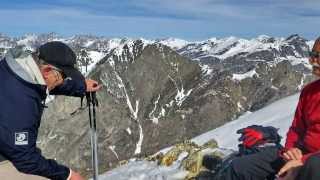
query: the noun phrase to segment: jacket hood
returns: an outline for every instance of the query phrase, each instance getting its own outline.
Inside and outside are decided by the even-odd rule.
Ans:
[[[5,55],[5,59],[8,65],[13,72],[21,78],[26,81],[33,84],[43,85],[47,85],[46,84],[38,66],[34,60],[32,56],[31,52],[25,51],[22,47],[18,47],[10,49]]]

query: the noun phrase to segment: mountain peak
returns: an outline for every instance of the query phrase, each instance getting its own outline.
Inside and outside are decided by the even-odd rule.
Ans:
[[[306,40],[297,34],[292,34],[294,35],[290,35],[287,39],[286,37],[286,41],[302,41],[300,40],[304,41]]]
[[[157,40],[155,41],[157,42],[165,45],[170,47],[171,48],[175,50],[180,49],[185,46],[190,42],[187,41],[182,39],[174,38],[171,37],[169,38]]]

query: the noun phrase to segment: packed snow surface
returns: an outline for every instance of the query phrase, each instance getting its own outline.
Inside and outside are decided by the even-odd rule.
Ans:
[[[104,58],[106,54],[102,52],[94,51],[89,51],[88,54],[89,57],[92,61],[92,63],[88,65],[88,70],[87,72],[83,72],[86,76],[93,70],[98,62]]]
[[[241,128],[256,124],[256,125],[273,126],[279,129],[279,134],[283,137],[282,143],[285,141],[286,133],[292,121],[297,103],[299,98],[299,94],[295,94],[275,102],[255,112],[247,112],[236,120],[194,138],[193,141],[200,145],[201,145],[213,138],[218,142],[220,148],[237,149],[238,139],[239,135],[236,134],[236,131]],[[123,180],[175,180],[182,179],[186,175],[185,171],[179,168],[179,160],[169,167],[158,166],[155,162],[139,161],[131,161],[126,165],[120,167],[101,175],[99,179],[104,180],[112,179]],[[168,150],[168,148],[162,151]]]

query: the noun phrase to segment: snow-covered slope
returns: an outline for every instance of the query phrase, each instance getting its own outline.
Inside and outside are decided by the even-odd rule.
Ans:
[[[197,144],[203,144],[209,140],[213,138],[218,142],[219,147],[235,149],[237,148],[238,140],[238,136],[235,132],[239,129],[254,124],[266,126],[273,126],[279,128],[279,132],[283,138],[282,143],[285,141],[286,133],[288,129],[291,124],[295,110],[295,106],[297,105],[299,94],[296,94],[283,99],[282,99],[271,104],[266,107],[255,112],[248,112],[241,116],[236,120],[226,124],[225,125],[214,130],[201,135],[193,139]]]
[[[289,46],[294,47],[298,42],[305,41],[297,35],[293,35],[287,38],[278,38],[270,37],[265,35],[261,35],[256,38],[248,39],[238,38],[233,36],[225,38],[220,39],[216,38],[211,38],[207,40],[203,41],[190,43],[186,44],[183,48],[179,50],[182,54],[186,54],[194,52],[198,53],[196,58],[215,57],[221,59],[225,59],[232,56],[240,54],[251,54],[258,51],[263,51],[267,50],[277,52],[283,51],[283,47]],[[291,53],[293,57],[294,56],[298,58],[302,57],[301,53],[295,51]],[[308,46],[312,46],[314,41],[307,41]],[[307,47],[302,47],[305,52]],[[286,57],[287,53],[280,56]]]
[[[93,69],[94,69],[97,63],[104,57],[105,57],[106,54],[102,52],[96,51],[89,51],[88,54],[89,57],[92,61],[88,66],[87,72],[82,71],[82,73],[86,75],[87,76],[92,70]]]
[[[248,112],[244,115],[238,118],[238,119],[226,124],[223,126],[203,134],[199,136],[194,138],[193,141],[200,145],[201,145],[213,138],[216,140],[221,148],[227,148],[236,149],[238,144],[237,140],[239,136],[236,134],[236,130],[254,124],[268,126],[273,126],[279,128],[279,131],[282,137],[284,137],[282,142],[284,142],[287,131],[290,125],[294,115],[295,107],[297,103],[299,98],[299,94],[295,94],[275,102],[271,104],[266,107],[255,112]],[[175,164],[169,167],[163,167],[157,166],[155,162],[137,161],[131,161],[127,165],[117,168],[102,175],[99,177],[103,180],[111,179],[124,180],[166,180],[183,179],[185,172],[179,168],[179,164]]]

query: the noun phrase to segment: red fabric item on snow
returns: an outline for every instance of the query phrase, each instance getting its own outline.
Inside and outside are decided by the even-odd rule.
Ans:
[[[245,137],[243,141],[243,145],[247,148],[249,148],[253,146],[254,145],[259,144],[262,140],[263,142],[263,134],[260,132],[254,129],[248,128],[247,127],[244,131],[244,135]]]

